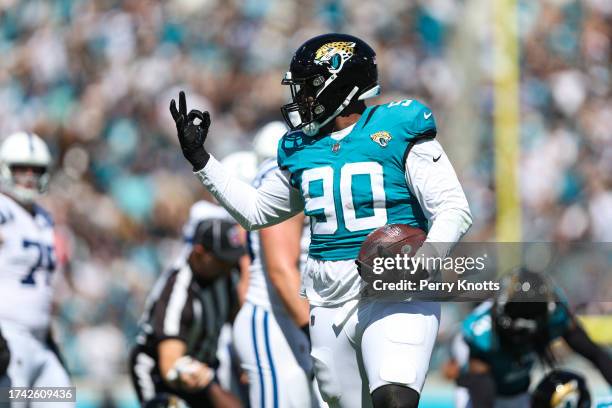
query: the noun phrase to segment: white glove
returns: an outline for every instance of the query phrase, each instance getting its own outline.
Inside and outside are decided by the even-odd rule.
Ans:
[[[165,379],[170,383],[175,385],[180,388],[192,390],[206,388],[214,378],[214,371],[205,364],[189,356],[184,356],[176,360],[173,366],[168,372]]]

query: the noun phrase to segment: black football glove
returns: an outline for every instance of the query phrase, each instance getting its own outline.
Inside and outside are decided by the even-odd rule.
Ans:
[[[194,172],[201,170],[206,165],[211,155],[205,150],[203,145],[208,133],[209,127],[211,122],[209,112],[204,112],[194,109],[187,114],[186,101],[185,93],[182,90],[179,94],[179,109],[177,110],[174,98],[170,104],[170,111],[175,122],[179,141],[184,157],[192,164]]]
[[[374,256],[371,256],[368,260],[364,261],[360,259],[354,260],[357,266],[357,270],[360,276],[366,283],[370,284],[376,280],[381,280],[388,283],[395,282],[399,282],[403,280],[418,282],[423,279],[427,279],[429,275],[427,271],[421,267],[414,271],[410,269],[398,269],[394,267],[390,269],[384,268],[381,274],[374,273],[373,260]],[[389,249],[381,245],[377,246],[375,251],[377,258],[395,258],[395,254],[389,251]]]
[[[366,261],[359,259],[354,260],[357,267],[357,270],[360,276],[365,282],[370,283],[377,279],[381,279],[383,276],[374,273],[372,264],[373,260],[373,256]],[[389,257],[393,257],[393,254],[389,252],[386,248],[381,245],[376,247],[376,257],[384,258]]]

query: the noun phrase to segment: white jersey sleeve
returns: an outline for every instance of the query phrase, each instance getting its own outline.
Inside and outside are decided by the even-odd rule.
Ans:
[[[195,173],[204,185],[213,195],[245,229],[250,230],[258,229],[279,223],[302,211],[304,207],[303,199],[299,191],[292,186],[289,181],[290,175],[287,171],[277,169],[262,182],[261,186],[257,189],[242,181],[230,176],[224,168],[212,155],[205,167],[201,170]]]
[[[412,148],[407,156],[405,164],[406,170],[406,180],[410,189],[416,196],[425,215],[429,222],[429,230],[426,242],[444,243],[448,245],[436,245],[439,255],[445,257],[471,225],[472,219],[468,203],[462,188],[451,163],[439,142],[434,139],[427,139],[416,143]]]

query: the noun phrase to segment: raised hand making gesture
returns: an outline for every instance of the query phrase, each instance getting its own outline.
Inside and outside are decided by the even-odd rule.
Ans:
[[[174,98],[170,104],[170,111],[175,122],[177,130],[177,134],[184,157],[192,164],[194,173],[200,170],[207,164],[210,155],[205,149],[203,145],[208,133],[209,127],[211,122],[209,112],[193,109],[187,115],[186,99],[185,94],[182,90],[179,94],[179,104],[178,111]]]

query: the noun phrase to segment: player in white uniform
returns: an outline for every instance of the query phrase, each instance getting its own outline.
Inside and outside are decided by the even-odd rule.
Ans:
[[[316,404],[312,382],[312,362],[309,354],[310,348],[308,333],[309,308],[307,302],[299,297],[300,269],[305,264],[309,242],[309,227],[303,215],[299,215],[278,225],[258,231],[249,231],[248,240],[251,262],[246,300],[239,312],[234,323],[234,343],[243,368],[248,373],[250,402],[252,407],[308,407]],[[261,162],[253,186],[258,187],[277,170],[276,145],[287,129],[281,122],[272,122],[263,127],[255,137],[254,148]]]
[[[408,408],[417,407],[439,325],[439,303],[403,300],[383,301],[360,296],[365,285],[354,262],[361,244],[372,229],[391,223],[404,223],[427,230],[427,243],[436,243],[437,256],[444,257],[471,225],[471,216],[466,198],[448,157],[435,139],[436,129],[431,111],[417,101],[405,100],[367,108],[363,100],[378,95],[377,71],[374,51],[361,39],[343,34],[327,34],[310,39],[296,51],[283,83],[291,86],[293,102],[282,107],[286,121],[294,131],[284,136],[279,146],[279,168],[256,189],[232,178],[203,147],[210,124],[210,114],[193,109],[188,114],[184,93],[179,94],[179,108],[173,100],[170,107],[183,153],[204,185],[248,231],[280,223],[302,211],[311,217],[311,242],[302,288],[311,305],[310,326],[315,372],[323,398],[330,406],[355,407],[363,406]]]
[[[219,363],[216,371],[216,375],[221,387],[246,400],[246,386],[240,382],[240,368],[237,360],[232,337],[232,325],[228,323],[223,326],[220,334],[217,352]],[[233,217],[222,207],[209,201],[201,200],[192,205],[187,222],[183,226],[182,232],[185,245],[176,263],[178,265],[182,264],[192,248],[191,241],[197,225],[201,222],[212,217],[230,221],[234,221]],[[222,161],[233,176],[247,183],[251,183],[257,171],[257,161],[256,154],[251,151],[238,151],[225,156]],[[249,261],[247,256],[239,261],[240,273],[240,279],[235,285],[241,305],[244,300],[248,278],[248,269]]]
[[[54,348],[50,335],[51,304],[53,292],[52,282],[55,265],[53,221],[48,213],[35,203],[36,199],[46,190],[49,177],[50,153],[44,141],[32,133],[19,132],[8,136],[0,147],[0,249],[0,328],[7,341],[11,356],[8,372],[11,387],[28,387],[43,386],[70,387],[69,377]],[[40,406],[41,402],[29,404],[33,407]]]

